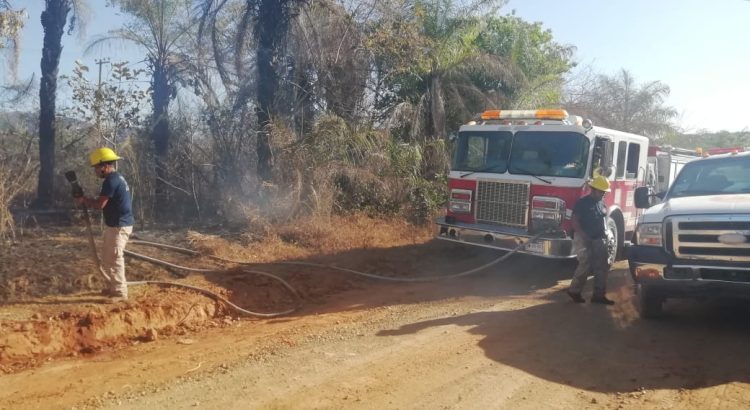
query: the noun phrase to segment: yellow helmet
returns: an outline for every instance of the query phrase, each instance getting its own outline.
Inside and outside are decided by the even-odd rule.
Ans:
[[[591,188],[599,190],[605,192],[610,192],[610,183],[607,178],[601,175],[597,175],[590,183]]]
[[[91,166],[95,166],[101,163],[106,162],[116,161],[121,159],[112,149],[105,147],[94,150],[90,155],[90,162]]]

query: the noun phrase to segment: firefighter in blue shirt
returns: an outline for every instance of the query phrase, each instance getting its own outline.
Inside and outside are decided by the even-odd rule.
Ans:
[[[95,209],[102,209],[105,225],[101,255],[102,268],[110,280],[103,292],[107,296],[123,299],[127,299],[128,295],[127,283],[125,275],[124,251],[134,224],[134,218],[132,210],[131,194],[128,184],[122,175],[115,170],[115,162],[121,158],[111,149],[105,147],[93,151],[90,156],[90,162],[96,174],[104,180],[99,196],[95,198],[80,197],[75,200],[80,205]]]
[[[609,268],[608,260],[609,256],[607,243],[606,224],[607,211],[603,201],[604,194],[610,191],[610,184],[606,177],[598,174],[590,184],[591,193],[578,201],[574,207],[573,212],[572,223],[577,244],[577,257],[579,263],[567,292],[571,299],[578,304],[586,302],[581,295],[588,276],[594,274],[594,284],[593,295],[590,301],[597,304],[611,305],[615,302],[606,297],[606,285]]]

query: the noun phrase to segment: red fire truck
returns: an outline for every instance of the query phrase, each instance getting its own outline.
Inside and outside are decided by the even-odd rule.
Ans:
[[[446,216],[437,220],[440,239],[505,250],[515,249],[521,243],[528,243],[520,252],[551,258],[575,258],[571,221],[572,210],[577,200],[589,193],[587,183],[597,172],[609,178],[612,192],[605,196],[608,215],[611,261],[622,252],[623,242],[632,235],[639,211],[634,207],[634,189],[648,183],[648,141],[646,137],[595,126],[589,121],[561,110],[490,110],[481,114],[478,119],[461,126],[455,141],[455,151],[449,178],[449,200]]]

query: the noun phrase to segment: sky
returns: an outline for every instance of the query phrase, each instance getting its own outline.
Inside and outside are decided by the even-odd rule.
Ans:
[[[750,95],[750,0],[511,0],[500,11],[501,15],[513,11],[527,21],[538,21],[551,31],[557,42],[577,46],[575,60],[582,66],[589,66],[599,73],[614,75],[621,69],[629,70],[639,84],[658,80],[669,86],[672,91],[666,103],[678,110],[677,124],[688,132],[701,130],[716,131],[738,131],[750,129],[750,116],[745,111],[745,96]],[[90,66],[93,81],[97,73],[94,60],[107,57],[114,61],[127,60],[134,64],[144,58],[141,50],[121,44],[99,48],[84,56],[84,48],[91,39],[121,25],[126,20],[113,9],[105,7],[103,0],[89,0],[91,18],[84,37],[64,35],[60,74],[70,74],[77,58]],[[22,35],[19,74],[19,78],[27,78],[34,72],[39,79],[39,66],[43,33],[38,19],[45,5],[43,0],[15,0],[13,4],[26,8],[29,18]],[[61,104],[65,104],[65,90],[61,90]]]
[[[516,10],[516,14],[525,20],[542,22],[544,27],[551,30],[556,41],[577,46],[576,59],[579,64],[593,66],[595,71],[614,76],[620,69],[627,69],[639,83],[659,81],[669,86],[671,91],[667,104],[675,108],[679,114],[678,124],[689,132],[704,129],[712,131],[739,131],[750,128],[750,115],[744,110],[750,89],[750,1],[740,0],[511,0],[503,11]]]

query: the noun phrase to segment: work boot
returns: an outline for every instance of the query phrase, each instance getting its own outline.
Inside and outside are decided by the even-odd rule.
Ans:
[[[567,292],[566,290],[567,295],[571,298],[573,302],[578,303],[585,303],[585,300],[580,294],[571,292],[569,289]]]
[[[591,298],[590,302],[594,304],[613,305],[616,303],[614,301],[609,299],[604,296],[595,296]]]

